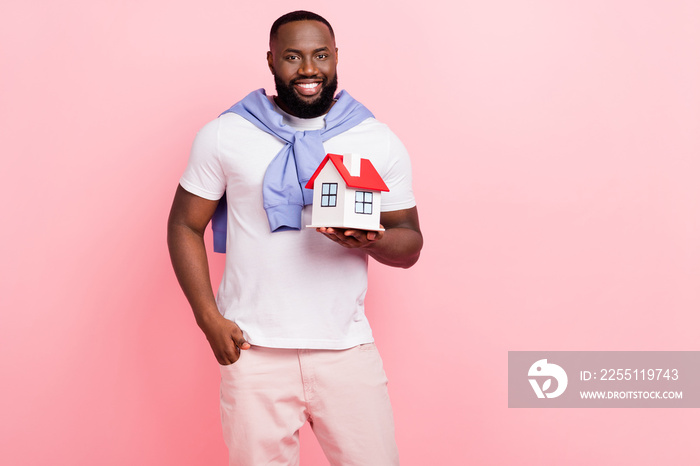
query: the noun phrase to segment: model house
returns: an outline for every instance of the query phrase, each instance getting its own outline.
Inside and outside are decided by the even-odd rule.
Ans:
[[[380,225],[381,191],[390,191],[371,162],[355,154],[338,155],[334,154],[327,154],[305,187],[314,190],[312,210],[312,224],[307,227],[328,227],[347,228],[379,231]]]

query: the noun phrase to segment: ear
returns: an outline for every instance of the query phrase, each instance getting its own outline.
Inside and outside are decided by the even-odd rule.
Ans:
[[[267,54],[267,58],[268,66],[272,74],[274,75],[273,57],[271,51],[268,51]]]
[[[336,58],[336,66],[338,63],[338,49],[336,46],[335,50]]]

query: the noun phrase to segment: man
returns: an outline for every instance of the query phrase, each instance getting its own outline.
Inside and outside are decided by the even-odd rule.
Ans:
[[[298,11],[282,16],[272,25],[267,62],[276,82],[277,96],[269,99],[262,90],[252,93],[201,130],[195,140],[188,165],[176,192],[168,224],[168,242],[173,266],[181,286],[221,368],[221,421],[232,465],[298,464],[298,430],[309,421],[331,465],[398,465],[392,414],[383,370],[363,308],[367,284],[367,255],[387,265],[408,268],[416,262],[423,243],[411,186],[410,162],[403,146],[386,126],[376,121],[366,108],[343,91],[336,96],[338,55],[333,31],[327,20],[311,12]],[[381,222],[386,231],[376,232],[331,228],[307,229],[310,218],[309,191],[301,188],[326,153],[356,153],[370,159],[390,189],[382,198]],[[203,236],[224,192],[227,201],[226,268],[216,299],[211,288]]]

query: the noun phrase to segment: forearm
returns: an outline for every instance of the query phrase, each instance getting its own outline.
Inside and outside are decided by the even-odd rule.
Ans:
[[[201,327],[211,321],[221,317],[216,304],[211,284],[207,257],[202,233],[191,229],[185,225],[174,223],[168,223],[168,244],[172,265],[179,283],[193,310],[197,323]]]
[[[383,264],[395,267],[409,268],[416,263],[419,257],[423,242],[422,236],[420,232],[413,229],[398,227],[386,230],[380,240],[369,243],[365,248],[369,255],[379,262]]]

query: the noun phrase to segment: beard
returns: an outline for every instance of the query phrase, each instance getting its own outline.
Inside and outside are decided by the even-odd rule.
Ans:
[[[337,76],[336,74],[330,82],[326,80],[322,83],[323,89],[317,98],[312,102],[308,103],[300,98],[295,92],[293,82],[290,82],[288,85],[275,75],[274,79],[277,92],[277,96],[287,108],[290,114],[300,118],[314,118],[325,114],[330,108],[333,103],[334,97],[337,87]]]

